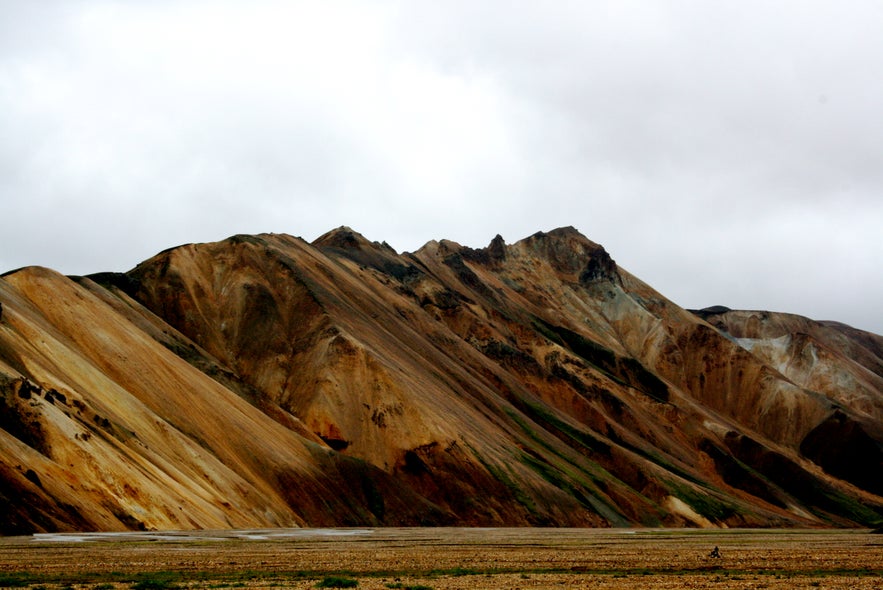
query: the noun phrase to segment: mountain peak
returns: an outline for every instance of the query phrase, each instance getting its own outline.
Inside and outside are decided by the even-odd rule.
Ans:
[[[586,237],[573,226],[562,226],[546,232],[540,231],[533,235],[538,236],[565,237],[577,237],[584,238]]]
[[[541,231],[535,233],[524,240],[525,241],[541,243],[559,243],[568,244],[574,247],[581,246],[584,248],[593,249],[601,248],[601,246],[588,238],[573,226],[566,226],[553,229],[547,232]]]
[[[591,282],[599,279],[615,281],[619,280],[616,263],[602,246],[590,240],[572,226],[568,226],[554,229],[548,232],[538,232],[518,243],[534,255],[548,260],[558,272],[577,275],[581,283]]]
[[[506,245],[504,240],[500,234],[497,234],[493,240],[490,243],[486,249],[488,255],[492,261],[499,262],[505,259],[506,255]]]
[[[336,248],[347,250],[356,249],[362,249],[373,245],[364,236],[347,226],[341,226],[322,235],[312,242],[313,247],[323,248],[327,247]]]

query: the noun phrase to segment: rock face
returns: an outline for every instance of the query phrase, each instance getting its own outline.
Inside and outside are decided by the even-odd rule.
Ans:
[[[541,232],[510,245],[497,235],[486,249],[470,249],[449,241],[431,242],[415,253],[402,253],[341,227],[310,243],[287,235],[236,236],[220,243],[187,245],[160,253],[127,273],[68,278],[41,267],[18,270],[0,279],[0,501],[0,532],[353,525],[735,526],[870,526],[883,516],[883,338],[847,327],[784,314],[711,308],[688,313],[618,266],[607,252],[572,228]]]

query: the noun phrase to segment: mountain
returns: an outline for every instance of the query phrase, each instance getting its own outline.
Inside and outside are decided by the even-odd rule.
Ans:
[[[687,312],[617,265],[607,252],[572,228],[561,228],[507,245],[499,235],[481,250],[442,240],[402,255],[343,226],[310,243],[287,235],[235,236],[219,243],[185,245],[165,251],[125,272],[71,278],[37,266],[10,272],[0,278],[0,486],[0,533],[19,534],[42,531],[370,525],[565,526],[872,526],[883,519],[883,337],[846,326],[778,313],[711,308]]]

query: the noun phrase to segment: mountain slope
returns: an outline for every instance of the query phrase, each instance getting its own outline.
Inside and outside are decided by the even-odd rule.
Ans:
[[[363,524],[770,526],[844,526],[875,523],[882,511],[880,414],[883,373],[882,338],[850,328],[779,314],[711,309],[691,314],[617,266],[604,249],[569,227],[540,233],[508,246],[498,235],[486,249],[474,250],[448,241],[431,242],[417,252],[402,254],[341,227],[310,243],[285,235],[236,236],[222,242],[181,246],[161,253],[127,273],[68,278],[38,267],[9,273],[0,280],[0,386],[4,395],[0,431],[0,492],[15,508],[1,525],[4,533],[62,529],[178,528]]]

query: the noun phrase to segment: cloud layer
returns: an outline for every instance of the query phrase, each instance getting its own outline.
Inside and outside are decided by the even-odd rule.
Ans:
[[[607,248],[619,263],[686,308],[710,305],[790,311],[882,333],[883,181],[883,5],[876,1],[836,2],[563,2],[547,5],[524,2],[212,2],[189,0],[174,2],[85,2],[7,3],[0,8],[0,226],[0,271],[34,263],[74,274],[127,269],[167,246],[220,239],[236,233],[285,232],[311,239],[344,223],[401,251],[440,237],[482,247],[498,232],[511,242],[540,230],[571,224]]]

